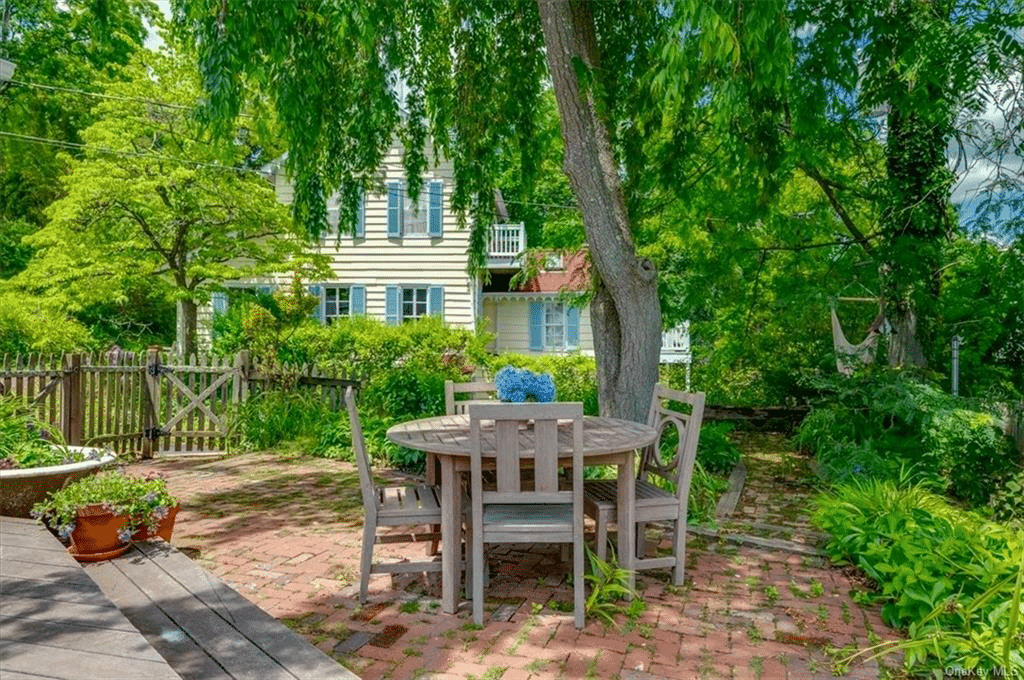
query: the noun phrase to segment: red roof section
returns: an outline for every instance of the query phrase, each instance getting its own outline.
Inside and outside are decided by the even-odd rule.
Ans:
[[[589,264],[585,251],[580,251],[563,256],[563,270],[544,271],[517,290],[520,292],[557,293],[563,290],[580,291],[585,290],[589,284]]]

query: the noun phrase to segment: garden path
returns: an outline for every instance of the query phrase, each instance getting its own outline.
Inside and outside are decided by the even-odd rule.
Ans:
[[[899,635],[882,624],[877,607],[857,604],[850,594],[861,585],[854,574],[830,566],[816,548],[822,538],[807,521],[814,480],[807,459],[793,452],[780,435],[752,434],[741,436],[747,479],[733,514],[722,519],[719,532],[703,530],[689,538],[687,586],[673,588],[668,573],[642,572],[637,582],[647,609],[632,621],[620,615],[621,631],[590,618],[584,631],[575,630],[571,615],[558,611],[558,604],[571,602],[571,588],[565,584],[557,547],[528,546],[491,553],[494,573],[487,592],[491,619],[482,630],[473,626],[468,607],[451,616],[440,613],[438,581],[407,575],[371,579],[370,603],[361,609],[358,602],[358,564],[362,509],[354,466],[336,461],[257,454],[220,458],[171,458],[130,465],[137,472],[161,472],[184,501],[172,543],[363,678],[493,680],[591,677],[648,680],[672,678],[826,679],[841,671],[852,680],[880,678],[880,667],[874,661],[840,669],[835,662],[847,651]],[[378,553],[385,556],[422,555],[423,545],[386,544]]]

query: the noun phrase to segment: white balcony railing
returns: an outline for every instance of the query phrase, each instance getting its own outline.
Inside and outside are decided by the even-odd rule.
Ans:
[[[511,267],[518,264],[518,257],[526,249],[526,237],[524,223],[492,225],[487,254],[489,267]]]
[[[678,326],[662,333],[661,363],[691,363],[692,359],[689,330],[689,322],[683,322]]]

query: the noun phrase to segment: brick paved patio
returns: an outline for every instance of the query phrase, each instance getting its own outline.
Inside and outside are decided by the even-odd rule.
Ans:
[[[368,606],[358,607],[358,562],[362,512],[354,466],[336,461],[257,454],[220,458],[172,458],[130,465],[132,471],[162,473],[183,502],[172,542],[259,606],[292,627],[366,680],[422,678],[513,680],[586,677],[655,680],[662,678],[811,679],[835,677],[837,650],[859,648],[897,635],[883,624],[876,608],[854,603],[850,592],[858,587],[857,578],[831,566],[813,548],[820,538],[807,524],[808,462],[797,455],[773,456],[781,442],[754,435],[744,443],[748,479],[734,515],[723,522],[721,536],[690,536],[686,587],[671,587],[668,573],[641,572],[637,584],[647,609],[632,622],[620,615],[621,631],[591,619],[581,633],[558,605],[572,601],[557,547],[529,546],[491,552],[492,576],[487,595],[492,618],[482,630],[473,626],[468,606],[455,615],[440,614],[438,575],[374,577]],[[871,662],[845,669],[845,678],[879,678],[879,665]],[[378,553],[399,560],[410,550],[422,555],[423,545],[394,544],[380,548]]]

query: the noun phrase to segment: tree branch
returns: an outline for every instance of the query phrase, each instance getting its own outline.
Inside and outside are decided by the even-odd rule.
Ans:
[[[826,196],[840,220],[856,241],[867,253],[873,253],[874,247],[865,234],[856,226],[851,217],[836,195],[833,185],[828,181],[815,169],[801,162],[798,167],[810,178],[816,182]]]

